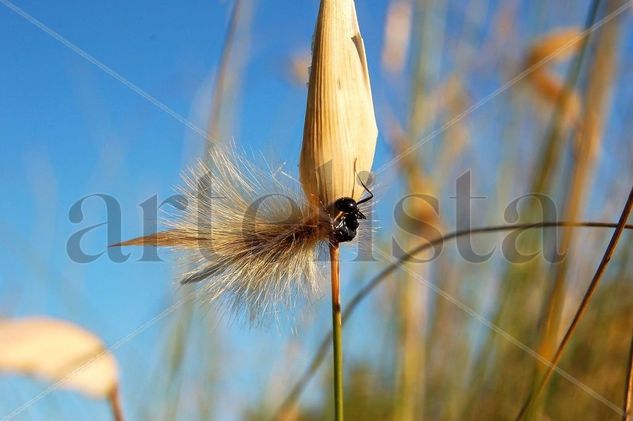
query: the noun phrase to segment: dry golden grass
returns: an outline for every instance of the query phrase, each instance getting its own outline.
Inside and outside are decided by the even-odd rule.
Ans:
[[[525,69],[534,69],[528,76],[528,80],[537,93],[553,108],[561,98],[564,98],[561,114],[566,126],[578,124],[582,107],[582,103],[577,92],[567,90],[566,82],[553,75],[543,65],[544,61],[561,61],[577,52],[580,47],[583,36],[580,28],[569,28],[557,30],[537,40],[529,49],[525,59]]]
[[[357,176],[371,170],[377,138],[377,129],[363,40],[359,29],[353,0],[322,0],[314,37],[313,54],[306,110],[300,168],[301,181],[309,201],[319,206],[329,206],[342,197],[351,197],[358,200],[365,191],[358,187]]]

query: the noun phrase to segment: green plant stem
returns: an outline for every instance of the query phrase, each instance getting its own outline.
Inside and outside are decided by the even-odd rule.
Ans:
[[[342,340],[342,320],[340,296],[340,280],[339,257],[339,245],[335,243],[330,245],[331,273],[332,311],[332,325],[333,333],[332,337],[333,351],[334,385],[335,421],[343,421],[343,363]]]

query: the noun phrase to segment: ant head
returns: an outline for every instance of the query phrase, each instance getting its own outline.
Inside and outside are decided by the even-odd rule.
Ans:
[[[344,197],[336,200],[334,204],[334,208],[339,211],[347,213],[354,213],[358,211],[357,202],[352,198]]]

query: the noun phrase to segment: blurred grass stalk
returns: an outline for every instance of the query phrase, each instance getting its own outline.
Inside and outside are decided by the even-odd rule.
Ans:
[[[184,382],[187,377],[186,371],[191,367],[187,363],[187,350],[193,346],[199,347],[195,352],[206,356],[201,361],[203,365],[197,372],[200,376],[196,379],[200,392],[194,396],[198,414],[203,420],[212,417],[215,402],[213,390],[217,381],[219,367],[216,361],[219,353],[216,326],[209,326],[216,320],[205,312],[201,312],[197,306],[197,300],[188,300],[178,310],[165,338],[162,361],[168,361],[167,371],[157,370],[156,375],[160,374],[163,380],[162,397],[156,400],[162,403],[162,409],[155,406],[150,406],[144,409],[155,412],[144,416],[154,419],[176,419],[181,410],[184,393]],[[207,159],[209,149],[216,142],[221,142],[225,137],[224,129],[229,129],[233,120],[231,104],[235,101],[242,74],[242,70],[248,51],[250,26],[256,0],[233,0],[228,23],[214,80],[207,127],[207,136],[201,156],[202,161]],[[179,289],[175,292],[180,297],[183,290]]]
[[[393,0],[389,8],[396,16],[388,15],[383,56],[383,69],[392,76],[397,77],[402,69],[403,53],[409,46],[411,20],[415,20],[415,37],[409,106],[405,132],[392,120],[389,138],[394,156],[398,157],[399,169],[407,194],[411,196],[404,208],[410,223],[397,232],[399,246],[406,253],[419,244],[420,238],[434,237],[432,230],[441,231],[441,220],[432,205],[421,197],[438,197],[438,188],[465,148],[466,130],[456,121],[446,132],[437,151],[438,160],[423,160],[419,153],[411,153],[409,149],[422,138],[424,132],[440,124],[439,117],[445,114],[447,120],[461,112],[465,102],[459,75],[443,76],[441,67],[430,63],[439,63],[444,42],[444,27],[447,17],[447,2],[418,0],[413,9],[407,1]],[[399,273],[400,281],[397,285],[397,340],[395,357],[394,420],[408,421],[433,416],[436,408],[426,408],[427,390],[430,384],[441,387],[448,381],[444,367],[427,367],[427,352],[431,350],[429,334],[433,332],[443,336],[439,340],[453,341],[438,327],[447,325],[447,312],[443,311],[445,302],[429,299],[427,287],[410,274],[427,278],[431,275],[430,264],[423,265],[407,262]],[[443,396],[445,410],[450,414],[454,396]],[[441,391],[433,390],[432,396],[440,395]],[[432,92],[428,92],[427,86],[435,86]],[[433,321],[432,326],[427,326],[429,319]],[[434,174],[431,178],[426,172]]]
[[[574,114],[575,92],[588,44],[589,35],[582,36],[579,32],[575,39],[567,40],[560,37],[550,37],[537,41],[527,53],[524,66],[528,69],[547,57],[566,56],[571,51],[575,51],[567,76],[562,86],[554,85],[549,86],[557,96],[545,95],[545,99],[553,100],[550,125],[532,172],[529,194],[552,194],[552,186],[556,178],[556,165],[560,163],[560,152],[564,146],[565,136],[574,126],[569,124]],[[492,318],[494,324],[502,327],[511,335],[518,338],[529,337],[533,329],[531,322],[534,313],[530,311],[532,305],[537,305],[540,290],[546,287],[544,282],[536,283],[532,281],[542,277],[542,260],[534,258],[520,265],[510,263],[506,266],[497,300],[498,306]],[[473,377],[478,383],[472,389],[463,413],[471,414],[477,404],[478,396],[484,387],[486,374],[491,363],[490,357],[495,351],[498,359],[493,363],[497,367],[509,367],[516,363],[515,358],[508,350],[509,343],[499,341],[496,335],[488,335],[480,351],[474,366],[475,370]],[[530,222],[542,217],[536,201],[531,200],[522,214],[522,222]],[[538,247],[538,233],[534,231],[525,234],[520,240],[520,249],[533,250]],[[543,92],[544,87],[539,85],[545,78],[537,76],[545,69],[538,69],[526,81],[537,86],[537,92]],[[597,2],[594,1],[589,9],[585,30],[593,25],[597,14]],[[493,403],[498,407],[492,413],[500,412],[502,401]],[[574,37],[575,31],[568,31],[566,37]]]
[[[625,388],[623,410],[623,415],[622,420],[627,421],[633,417],[633,335],[632,333],[628,361],[627,374],[625,382]]]
[[[418,420],[425,409],[427,381],[427,340],[428,330],[427,321],[432,315],[435,326],[443,324],[442,314],[439,310],[443,304],[438,302],[432,307],[427,288],[416,277],[421,276],[426,279],[431,275],[430,264],[426,264],[422,267],[417,263],[405,262],[399,274],[400,279],[397,285],[397,337],[395,365],[395,397],[394,420]],[[432,238],[434,231],[441,232],[441,221],[432,204],[423,198],[437,197],[436,185],[432,178],[425,174],[424,165],[418,154],[405,153],[413,144],[411,135],[404,132],[394,123],[389,137],[394,156],[398,156],[399,169],[406,188],[406,195],[411,196],[404,205],[408,224],[397,231],[398,245],[407,254],[420,243],[420,238]],[[458,158],[462,143],[458,136],[455,146],[450,142],[443,142],[440,153],[444,158],[438,161],[449,165]],[[443,101],[444,108],[448,108],[460,97],[452,92],[449,98]],[[411,124],[421,129],[425,126],[422,122]],[[430,307],[436,308],[435,315],[430,314]],[[437,113],[442,110],[438,106]],[[430,97],[425,96],[425,102]],[[456,126],[456,132],[461,133]],[[430,98],[437,98],[434,94]]]
[[[595,53],[588,74],[584,105],[582,113],[582,124],[571,146],[573,153],[567,183],[562,190],[564,194],[563,202],[564,206],[563,219],[573,221],[577,220],[581,217],[593,183],[595,167],[599,152],[605,120],[609,113],[611,87],[616,65],[616,54],[619,36],[619,19],[614,19],[601,28],[595,39]],[[552,264],[550,280],[551,286],[544,299],[543,313],[541,317],[542,323],[538,352],[547,359],[551,358],[558,344],[560,335],[561,321],[565,300],[568,269],[572,259],[573,245],[575,238],[575,230],[568,228],[562,228],[561,249],[554,252],[565,256],[562,261]],[[611,12],[617,8],[619,2],[611,0],[607,2],[606,13]],[[537,364],[537,380],[543,373],[545,366]],[[539,410],[535,413],[538,418]]]
[[[226,35],[223,44],[218,68],[216,72],[207,128],[207,139],[205,151],[205,158],[208,154],[206,150],[215,142],[219,141],[224,137],[223,127],[229,128],[233,119],[232,113],[228,112],[230,103],[235,102],[236,91],[239,86],[243,68],[248,52],[248,37],[256,0],[233,0],[233,5],[230,16]]]
[[[424,412],[425,384],[425,352],[426,346],[424,336],[427,302],[424,286],[410,276],[411,270],[406,268],[397,275],[400,279],[397,285],[396,336],[394,404],[393,419],[399,421],[412,421]],[[408,194],[420,194],[428,190],[421,163],[416,152],[403,154],[414,142],[415,132],[420,132],[429,120],[423,113],[417,112],[426,98],[424,94],[424,62],[418,61],[418,70],[412,79],[413,93],[410,98],[409,133],[405,133],[393,121],[390,139],[393,155],[402,158],[398,161],[400,174],[405,181]],[[397,77],[403,69],[411,33],[411,22],[414,17],[413,5],[410,1],[394,0],[390,3],[385,30],[385,41],[383,51],[383,68],[387,73]],[[409,232],[400,231],[398,235],[401,249],[408,253],[413,240],[410,233],[418,231],[419,226],[412,226]],[[427,220],[426,209],[420,209],[427,203],[416,201],[409,215],[419,221]],[[427,14],[419,13],[415,15],[418,24]],[[416,57],[421,59],[425,56],[421,54]],[[429,32],[420,32],[420,36]],[[411,266],[410,262],[403,266]],[[420,7],[419,1],[415,8]]]
[[[426,347],[424,335],[428,302],[425,286],[412,277],[409,273],[415,273],[418,269],[416,265],[409,262],[403,264],[404,270],[399,272],[398,293],[397,337],[395,365],[395,376],[396,380],[394,416],[394,420],[409,421],[416,419],[424,409],[425,385],[425,351]],[[430,194],[430,189],[422,170],[422,166],[416,154],[400,155],[412,144],[410,137],[397,131],[390,137],[395,156],[400,156],[399,165],[409,195]],[[423,225],[436,219],[432,209],[426,201],[415,200],[405,211],[415,221],[398,233],[400,248],[407,254],[417,241],[416,233],[420,233]],[[429,273],[425,266],[422,276]]]

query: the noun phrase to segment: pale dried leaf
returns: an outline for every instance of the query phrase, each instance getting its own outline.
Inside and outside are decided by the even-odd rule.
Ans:
[[[0,371],[28,375],[51,382],[60,382],[61,387],[72,389],[93,397],[104,398],[115,390],[118,380],[117,364],[112,354],[107,351],[100,339],[93,334],[69,322],[47,318],[31,317],[0,322]]]

